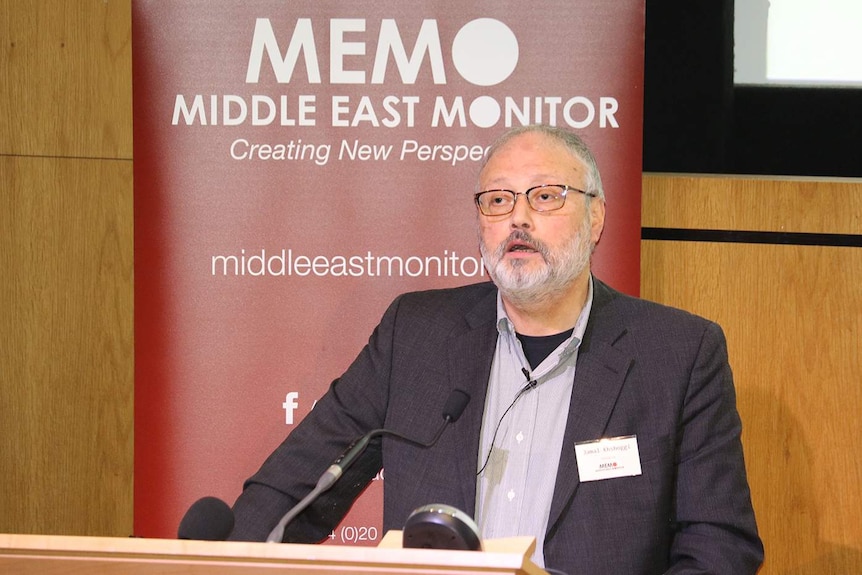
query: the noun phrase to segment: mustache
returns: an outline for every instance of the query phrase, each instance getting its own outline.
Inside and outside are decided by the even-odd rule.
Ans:
[[[497,247],[494,254],[499,258],[503,257],[507,251],[507,246],[514,242],[521,242],[528,245],[543,256],[544,259],[547,260],[550,252],[549,248],[542,241],[535,238],[528,232],[523,230],[515,230],[503,241]]]

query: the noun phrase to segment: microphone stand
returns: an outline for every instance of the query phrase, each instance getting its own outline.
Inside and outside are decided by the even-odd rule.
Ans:
[[[387,429],[376,429],[368,432],[358,440],[322,474],[313,490],[309,493],[284,515],[267,537],[266,542],[271,543],[279,543],[283,542],[285,528],[293,520],[322,494],[331,488],[343,474],[366,449],[370,440],[378,436],[386,434],[421,447],[432,447],[439,439],[449,423],[456,421],[460,416],[469,401],[470,397],[465,391],[455,389],[452,393],[444,409],[444,422],[430,442],[423,443]]]

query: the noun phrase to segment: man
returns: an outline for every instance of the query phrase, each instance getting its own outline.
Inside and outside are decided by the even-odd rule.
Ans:
[[[692,315],[618,293],[591,276],[588,262],[605,224],[605,199],[594,158],[580,139],[566,131],[542,126],[529,126],[508,131],[490,150],[480,173],[476,201],[480,247],[492,283],[402,295],[392,303],[360,355],[303,421],[248,482],[234,507],[237,523],[233,539],[264,539],[282,514],[312,489],[318,477],[351,440],[375,428],[393,429],[412,437],[429,438],[440,425],[440,409],[452,389],[463,389],[473,397],[462,418],[430,449],[388,438],[375,442],[344,478],[290,525],[285,541],[323,540],[376,473],[385,466],[384,530],[400,529],[412,510],[429,503],[449,504],[474,515],[483,538],[533,534],[538,539],[534,562],[564,573],[617,574],[700,573],[743,575],[755,572],[763,559],[746,478],[740,439],[741,429],[723,333],[717,325]]]

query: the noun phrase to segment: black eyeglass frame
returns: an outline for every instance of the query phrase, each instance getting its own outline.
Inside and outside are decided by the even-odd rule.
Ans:
[[[529,207],[533,210],[540,213],[555,211],[564,208],[569,191],[577,192],[589,198],[597,197],[597,194],[588,192],[565,184],[542,184],[528,188],[523,192],[518,192],[506,189],[491,189],[478,192],[474,195],[474,200],[481,214],[488,216],[498,216],[507,215],[513,212],[519,195],[523,195],[526,197]],[[509,210],[505,212],[493,214],[485,213],[480,202],[480,197],[485,194],[495,192],[506,192],[512,195],[513,199]],[[536,190],[549,187],[562,188],[561,195],[563,199],[563,203],[558,207],[549,209],[540,209],[535,207],[532,202],[530,194]]]

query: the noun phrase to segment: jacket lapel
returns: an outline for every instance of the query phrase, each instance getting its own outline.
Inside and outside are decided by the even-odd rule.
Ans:
[[[579,349],[575,379],[548,526],[551,532],[576,492],[579,484],[576,458],[573,446],[576,442],[594,440],[602,437],[634,357],[621,346],[627,329],[614,309],[615,292],[598,280],[594,280],[594,302],[584,339]],[[456,461],[461,492],[460,497],[464,504],[463,510],[472,517],[475,507],[476,484],[475,479],[479,441],[488,381],[497,340],[496,317],[496,289],[492,291],[465,315],[464,329],[453,332],[449,345],[447,359],[449,379],[453,388],[461,389],[470,394],[471,399],[454,430],[459,438],[452,453]]]
[[[465,390],[472,397],[455,429],[458,435],[454,455],[457,461],[458,477],[465,478],[460,483],[462,501],[466,502],[463,511],[472,517],[474,513],[476,489],[475,479],[479,440],[488,382],[497,340],[496,317],[496,290],[492,290],[490,294],[476,305],[466,316],[466,329],[454,333],[449,343],[448,356],[448,368],[449,378],[453,388]]]
[[[619,342],[624,339],[626,328],[613,309],[613,299],[617,296],[606,286],[595,279],[593,306],[584,339],[579,349],[571,402],[548,524],[548,532],[552,531],[577,491],[579,483],[574,443],[595,440],[603,436],[628,372],[634,360],[632,354],[623,350]]]

